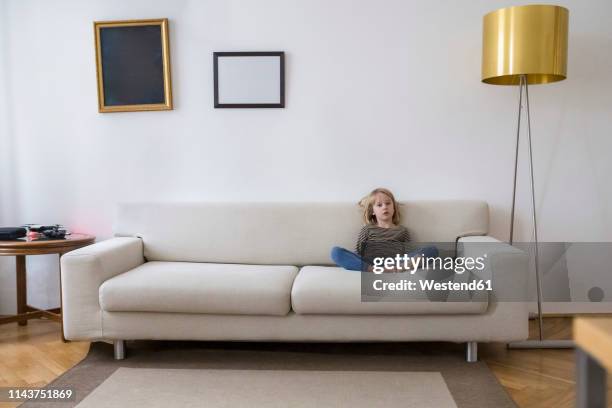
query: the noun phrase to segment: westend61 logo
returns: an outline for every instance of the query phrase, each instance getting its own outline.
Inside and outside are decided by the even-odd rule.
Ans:
[[[431,269],[453,271],[458,274],[462,274],[467,270],[476,270],[481,271],[485,269],[484,259],[487,255],[480,257],[459,257],[455,258],[451,257],[426,257],[421,256],[415,257],[408,256],[408,254],[400,255],[399,254],[394,257],[380,257],[374,258],[372,271],[376,274],[381,274],[387,270],[400,270],[409,272],[413,275],[417,269]]]

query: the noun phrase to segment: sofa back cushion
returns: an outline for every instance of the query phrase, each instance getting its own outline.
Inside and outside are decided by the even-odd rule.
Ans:
[[[353,250],[362,224],[360,207],[353,203],[127,203],[119,205],[114,227],[114,236],[135,236],[143,238],[144,254],[148,261],[177,261],[254,264],[321,265],[331,264],[330,251],[333,246],[341,246]],[[402,223],[409,229],[413,242],[454,242],[457,237],[471,235],[485,235],[488,231],[488,205],[483,201],[447,200],[443,201],[414,201],[401,203]]]

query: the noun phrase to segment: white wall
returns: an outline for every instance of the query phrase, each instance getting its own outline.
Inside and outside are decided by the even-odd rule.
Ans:
[[[490,202],[492,234],[506,240],[512,180],[517,88],[488,86],[480,83],[482,16],[489,11],[510,5],[507,1],[297,0],[69,1],[7,0],[0,31],[10,35],[4,58],[4,78],[11,78],[1,93],[9,97],[10,141],[3,140],[2,149],[14,149],[15,159],[10,174],[17,187],[11,222],[64,223],[76,231],[92,233],[102,239],[110,237],[114,203],[132,200],[162,200],[355,201],[374,186],[389,186],[401,199],[476,198]],[[612,169],[608,155],[612,148],[609,119],[612,106],[612,54],[612,28],[602,16],[612,15],[612,3],[606,0],[559,1],[570,9],[569,79],[560,83],[531,87],[536,181],[541,240],[612,240],[612,188],[607,179]],[[92,21],[169,17],[175,111],[98,114]],[[287,108],[278,110],[213,109],[212,52],[235,50],[284,50],[287,58]],[[28,260],[31,303],[50,307],[58,304],[57,263],[50,257]],[[519,238],[529,239],[527,182],[520,185]],[[4,299],[15,281],[4,265],[0,281]],[[11,180],[2,181],[2,196],[9,192]],[[0,313],[9,311],[6,301],[0,301]]]
[[[11,132],[11,106],[10,101],[12,100],[9,74],[8,52],[9,42],[9,33],[6,15],[7,3],[0,1],[0,226],[10,225],[16,222],[16,202],[13,201],[15,192],[16,175],[13,164],[13,138]],[[14,271],[15,265],[14,259],[10,257],[0,257],[0,314],[10,310],[14,310],[16,300]]]

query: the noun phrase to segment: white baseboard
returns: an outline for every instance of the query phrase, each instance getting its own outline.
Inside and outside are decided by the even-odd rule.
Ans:
[[[545,302],[543,305],[543,314],[571,314],[594,313],[607,313],[612,314],[612,302]],[[530,311],[537,314],[537,306],[534,302],[530,307]]]

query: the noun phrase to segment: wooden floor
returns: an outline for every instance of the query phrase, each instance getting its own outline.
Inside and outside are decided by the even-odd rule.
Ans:
[[[573,350],[552,349],[546,350],[509,350],[502,344],[479,344],[479,357],[486,361],[488,365],[519,407],[549,408],[554,407],[575,407],[575,380],[574,369],[575,363]],[[572,339],[572,317],[550,317],[544,319],[544,331],[546,339]],[[536,320],[530,322],[530,338],[538,338]],[[608,396],[612,395],[612,382],[608,377]],[[609,397],[608,407],[612,408],[612,402]]]
[[[40,387],[44,386],[76,364],[85,357],[89,349],[89,342],[77,342],[63,343],[61,337],[58,323],[47,319],[31,319],[26,326],[20,326],[16,323],[0,325],[0,387],[14,386],[21,387]],[[0,402],[0,408],[10,408],[18,406],[18,404]]]
[[[574,362],[574,354],[572,350],[508,350],[503,344],[480,344],[479,355],[486,362],[517,404],[521,407],[550,408],[573,407],[575,395]],[[89,343],[83,342],[63,343],[60,338],[59,325],[51,320],[30,320],[28,326],[19,326],[15,323],[0,326],[0,387],[13,386],[26,386],[37,387],[44,386],[83,359],[88,351]],[[571,338],[571,318],[545,318],[545,332],[547,338]],[[0,403],[0,408],[15,408],[18,404]],[[609,395],[612,395],[612,382],[609,381]],[[612,401],[607,405],[612,408]]]

